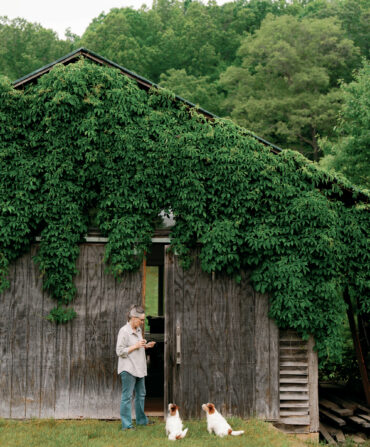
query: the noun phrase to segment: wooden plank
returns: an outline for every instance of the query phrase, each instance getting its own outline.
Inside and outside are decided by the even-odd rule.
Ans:
[[[172,389],[174,379],[173,374],[173,353],[174,339],[175,341],[173,330],[173,304],[174,290],[173,292],[174,284],[174,255],[169,252],[169,246],[165,246],[164,286],[165,319],[165,336],[164,357],[165,361],[164,366],[164,405],[173,401],[173,396]],[[163,413],[167,416],[167,410]]]
[[[56,326],[55,364],[55,412],[54,417],[57,419],[65,419],[70,417],[69,410],[70,388],[71,353],[71,334],[72,322],[68,322],[64,324],[60,324]],[[70,305],[74,307],[74,303]]]
[[[341,430],[338,429],[335,434],[335,437],[338,443],[344,443],[346,440],[344,434]]]
[[[366,420],[366,421],[370,422],[370,415],[361,413],[358,413],[358,416]]]
[[[306,369],[304,370],[284,370],[280,369],[280,376],[285,375],[308,375],[308,371]]]
[[[55,307],[56,303],[45,291],[43,294],[43,307],[41,325],[42,343],[40,383],[41,381],[40,398],[40,418],[55,418],[55,370],[56,348],[56,324],[45,319],[51,309]]]
[[[295,416],[303,416],[308,415],[308,407],[307,409],[303,409],[297,410],[298,409],[292,410],[284,410],[280,411],[280,417]]]
[[[370,414],[370,409],[367,407],[363,405],[359,404],[357,404],[357,409],[367,413]]]
[[[26,390],[26,418],[40,418],[40,412],[41,369],[42,353],[42,335],[43,303],[42,280],[38,267],[32,259],[37,253],[37,246],[33,245],[31,249],[29,261],[29,281],[28,285],[29,289],[28,334],[28,344],[27,348],[28,352],[26,374],[26,381],[27,385]]]
[[[280,400],[301,400],[308,401],[309,399],[308,395],[306,393],[304,394],[297,394],[289,392],[285,393],[280,392]]]
[[[279,417],[279,375],[280,371],[279,362],[279,348],[280,344],[279,337],[279,329],[276,324],[273,320],[269,318],[269,337],[270,341],[269,352],[269,369],[270,373],[269,380],[269,412],[267,416],[269,420],[277,420]]]
[[[256,361],[256,416],[260,418],[267,418],[269,411],[268,405],[269,397],[269,334],[268,311],[268,301],[266,296],[256,293],[255,316],[255,339]]]
[[[116,282],[113,276],[104,272],[105,266],[103,263],[104,248],[102,245],[99,249],[100,271],[100,304],[97,323],[99,336],[99,355],[101,368],[99,369],[100,374],[98,381],[99,393],[101,404],[98,409],[98,418],[111,419],[116,415],[118,418],[119,407],[114,408],[113,403],[115,384],[118,378],[117,369],[117,358],[115,350],[116,346],[116,339],[119,328],[116,328],[114,323],[117,310],[115,303],[116,299]]]
[[[212,347],[207,353],[203,342],[207,337],[208,331],[213,329],[208,326],[210,313],[209,309],[212,297],[210,279],[201,271],[198,250],[194,250],[192,254],[193,261],[190,269],[184,271],[181,267],[177,255],[175,258],[174,269],[173,326],[175,332],[177,323],[180,323],[181,337],[181,363],[176,365],[176,341],[174,345],[174,352],[173,377],[175,378],[173,392],[178,402],[183,401],[182,408],[186,418],[195,418],[200,416],[201,410],[200,406],[203,402],[208,389],[212,391],[214,383],[207,384],[209,371],[206,365],[212,368]]]
[[[280,387],[280,391],[283,392],[300,392],[305,393],[309,391],[309,390],[308,386],[303,386],[287,385],[283,385],[281,386]]]
[[[105,411],[104,394],[101,388],[101,383],[104,377],[104,368],[101,359],[102,355],[101,346],[101,339],[103,334],[100,333],[100,323],[102,319],[100,315],[101,291],[102,273],[101,268],[103,253],[100,246],[95,245],[90,245],[86,247],[86,281],[85,285],[86,293],[85,326],[85,370],[84,417],[92,418],[97,417],[101,410],[102,404]],[[96,406],[96,402],[99,402],[98,409]]]
[[[370,423],[366,421],[367,420],[361,418],[357,416],[349,416],[348,419],[349,420],[353,423],[360,426],[364,428],[370,428]]]
[[[321,406],[327,409],[340,416],[352,416],[354,413],[354,411],[350,409],[345,409],[341,408],[336,404],[335,403],[325,399],[320,399],[319,404]]]
[[[69,400],[68,413],[70,418],[80,418],[84,416],[85,412],[85,385],[86,367],[85,344],[86,328],[85,330],[86,320],[86,291],[88,256],[88,247],[85,245],[80,245],[80,253],[78,261],[79,271],[75,279],[75,283],[77,290],[77,294],[73,304],[74,309],[78,315],[71,321],[70,333],[71,335],[70,360]]]
[[[11,371],[12,367],[12,351],[11,338],[13,321],[12,320],[12,310],[14,307],[16,284],[16,264],[14,263],[10,265],[8,278],[11,286],[0,295],[0,418],[10,418],[10,408],[12,381],[12,375]]]
[[[11,330],[11,340],[10,338],[12,357],[12,364],[11,375],[12,379],[11,400],[10,404],[11,408],[10,414],[11,418],[24,418],[26,414],[26,379],[27,375],[25,369],[27,367],[28,349],[28,299],[29,269],[30,255],[26,254],[17,260],[15,272],[17,283],[14,293],[14,300],[12,304],[11,318],[13,323]]]
[[[306,402],[288,401],[282,401],[284,402],[280,402],[280,408],[307,408],[308,410],[309,406],[308,401]]]
[[[255,337],[255,293],[250,283],[250,272],[241,272],[242,279],[239,286],[240,294],[239,302],[240,308],[240,326],[239,331],[241,343],[240,354],[241,359],[240,366],[241,379],[242,383],[241,395],[243,402],[239,416],[246,418],[252,417],[255,413],[255,405],[256,397],[255,393],[256,355],[254,343]]]
[[[304,425],[306,426],[310,424],[310,419],[308,415],[306,416],[300,416],[296,415],[292,417],[281,417],[279,420],[279,422],[283,422],[284,424],[295,425]]]
[[[279,381],[280,383],[287,384],[306,384],[308,383],[308,379],[307,377],[301,378],[287,377],[289,378],[280,378]]]
[[[308,383],[309,391],[310,413],[311,422],[310,423],[310,432],[317,432],[319,429],[319,411],[318,382],[318,359],[317,352],[314,351],[314,340],[312,336],[310,336],[308,342],[308,373],[309,385]]]
[[[330,421],[335,423],[338,426],[342,426],[346,425],[346,423],[343,419],[336,416],[332,413],[327,410],[321,409],[319,411],[321,416],[324,416],[324,418]]]
[[[283,367],[308,367],[308,363],[306,362],[298,362],[286,361],[282,361],[284,362],[280,362],[280,366]]]
[[[323,437],[325,438],[329,445],[338,445],[329,433],[325,426],[321,423],[319,425],[319,430]]]

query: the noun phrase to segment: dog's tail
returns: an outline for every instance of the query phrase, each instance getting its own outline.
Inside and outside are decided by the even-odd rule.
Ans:
[[[189,428],[187,428],[182,431],[176,434],[172,433],[168,436],[168,439],[171,440],[178,440],[184,438],[186,436],[188,429]]]
[[[238,431],[234,431],[231,429],[229,429],[228,434],[234,436],[238,436],[244,434],[244,431],[242,430]]]
[[[177,441],[179,439],[180,439],[184,438],[186,436],[188,429],[187,427],[186,429],[185,429],[180,433],[176,436]]]

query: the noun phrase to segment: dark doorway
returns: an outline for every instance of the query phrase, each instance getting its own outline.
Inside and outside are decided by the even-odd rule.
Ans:
[[[146,379],[146,389],[147,393],[145,410],[148,415],[155,416],[162,416],[164,408],[164,296],[163,292],[164,268],[164,244],[153,244],[151,252],[146,258],[145,281],[145,308],[147,319],[145,327],[145,338],[149,341],[156,341],[155,347],[147,350],[148,370],[148,375]]]

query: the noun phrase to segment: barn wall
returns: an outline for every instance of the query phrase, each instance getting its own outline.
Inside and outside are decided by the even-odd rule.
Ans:
[[[166,394],[165,399],[177,403],[181,408],[183,417],[200,417],[202,413],[201,407],[202,403],[213,402],[224,415],[237,415],[243,417],[257,416],[266,419],[277,419],[279,415],[279,333],[277,327],[268,317],[268,301],[267,296],[256,293],[250,285],[248,273],[244,273],[240,284],[225,275],[209,275],[201,271],[199,258],[196,251],[191,269],[184,272],[177,257],[167,253],[165,266],[166,276],[166,355],[165,375],[169,378],[165,384]],[[180,340],[180,360],[176,356]],[[181,335],[179,340],[176,333],[177,329]]]
[[[11,286],[0,297],[0,418],[29,418],[33,417],[70,418],[88,417],[97,418],[119,418],[120,391],[119,377],[116,372],[117,362],[115,351],[116,339],[119,329],[126,321],[126,312],[130,303],[141,303],[141,272],[126,274],[121,282],[115,281],[112,276],[104,273],[103,257],[104,244],[85,244],[80,247],[80,255],[76,265],[80,273],[76,276],[77,296],[73,304],[78,316],[66,325],[56,325],[46,320],[46,316],[55,303],[42,289],[42,282],[37,266],[31,261],[38,247],[33,246],[31,251],[10,267]]]

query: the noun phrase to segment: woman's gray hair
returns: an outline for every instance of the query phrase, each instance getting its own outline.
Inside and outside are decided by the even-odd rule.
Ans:
[[[145,313],[144,309],[139,305],[131,305],[131,306],[127,315],[128,322],[133,317],[138,317],[138,318]]]

